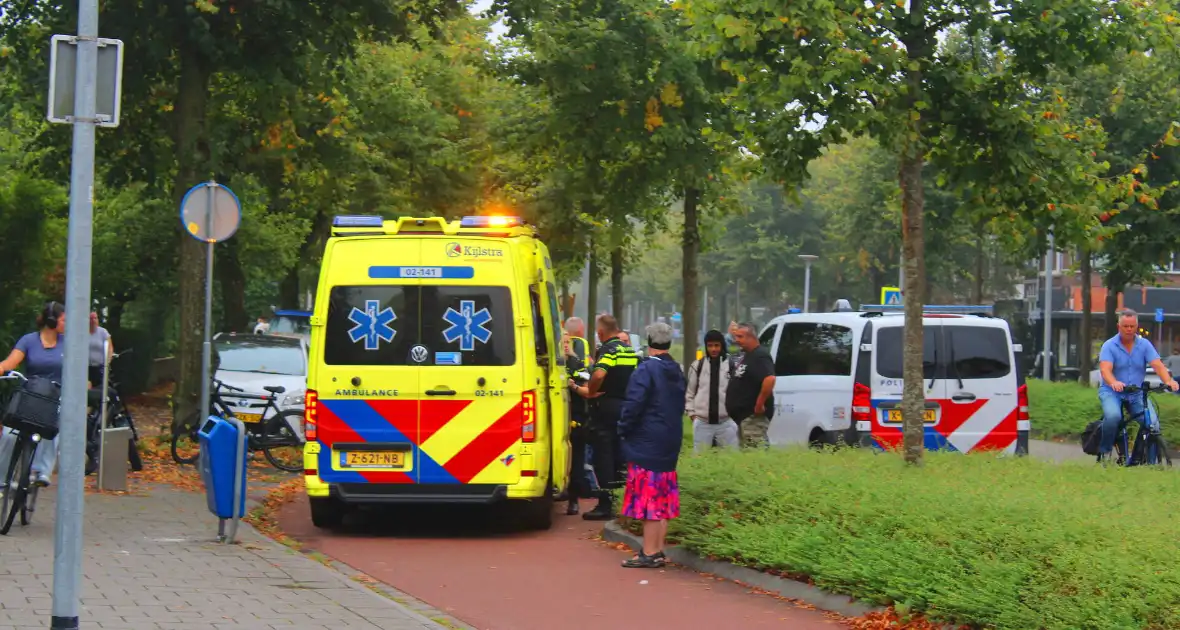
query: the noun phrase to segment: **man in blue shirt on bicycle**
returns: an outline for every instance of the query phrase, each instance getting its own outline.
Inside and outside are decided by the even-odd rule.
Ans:
[[[1146,377],[1146,365],[1150,365],[1163,382],[1173,391],[1180,389],[1180,385],[1171,375],[1154,347],[1149,341],[1138,335],[1139,325],[1137,312],[1129,309],[1119,311],[1118,324],[1118,334],[1105,342],[1102,346],[1099,357],[1099,365],[1102,383],[1099,387],[1098,395],[1103,411],[1103,419],[1100,450],[1100,458],[1105,459],[1110,455],[1122,416],[1123,402],[1128,406],[1132,418],[1142,419],[1144,415],[1143,398],[1139,395],[1131,395],[1124,392],[1124,388],[1129,385],[1141,385]]]

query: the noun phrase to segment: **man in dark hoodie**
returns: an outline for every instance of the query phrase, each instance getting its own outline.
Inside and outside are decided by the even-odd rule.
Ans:
[[[737,448],[739,444],[739,429],[737,423],[728,414],[725,398],[730,379],[731,365],[726,355],[724,334],[717,330],[711,330],[704,336],[706,355],[689,366],[687,377],[687,388],[685,401],[686,411],[693,423],[694,451],[701,452],[714,446]]]
[[[647,360],[639,364],[630,378],[618,425],[618,431],[627,468],[627,476],[622,515],[643,521],[643,547],[637,555],[622,564],[627,568],[657,568],[666,565],[664,550],[669,519],[679,517],[679,494],[676,468],[683,435],[683,419],[686,386],[681,367],[668,353],[672,338],[672,327],[661,322],[647,327],[649,352]]]

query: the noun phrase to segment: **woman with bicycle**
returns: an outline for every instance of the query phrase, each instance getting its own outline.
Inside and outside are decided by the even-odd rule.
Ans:
[[[37,320],[38,330],[20,338],[7,358],[0,362],[0,375],[13,371],[23,363],[25,376],[46,378],[60,384],[63,378],[65,317],[63,305],[54,301],[46,302]],[[43,487],[48,486],[56,463],[57,455],[57,438],[50,441],[43,441],[37,446],[32,469],[35,483]],[[8,428],[4,428],[0,440],[0,470],[7,470],[8,460],[17,437]]]

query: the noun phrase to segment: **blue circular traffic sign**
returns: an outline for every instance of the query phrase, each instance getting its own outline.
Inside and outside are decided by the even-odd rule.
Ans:
[[[241,215],[241,208],[239,200],[229,188],[213,181],[199,183],[190,189],[183,197],[180,206],[180,220],[183,228],[192,238],[205,243],[215,243],[225,241],[234,235],[240,223]]]

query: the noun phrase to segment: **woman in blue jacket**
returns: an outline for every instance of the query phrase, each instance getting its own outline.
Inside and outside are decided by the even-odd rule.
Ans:
[[[668,520],[679,516],[679,494],[676,468],[683,435],[686,383],[680,366],[668,353],[671,344],[672,330],[668,324],[658,323],[647,327],[649,352],[647,360],[640,363],[630,379],[618,426],[618,430],[628,470],[622,515],[644,521],[643,549],[634,557],[622,563],[626,568],[659,568],[667,562],[664,551]]]

